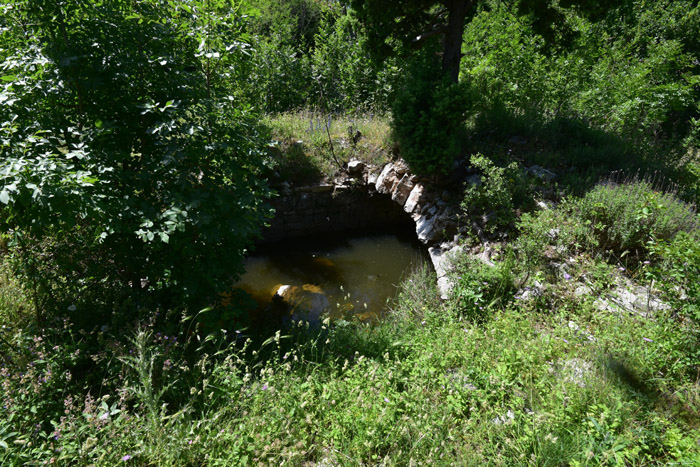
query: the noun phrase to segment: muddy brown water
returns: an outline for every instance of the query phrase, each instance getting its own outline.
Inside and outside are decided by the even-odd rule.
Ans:
[[[388,304],[395,296],[402,280],[414,268],[423,264],[430,264],[428,256],[414,235],[383,232],[371,232],[342,236],[336,235],[281,242],[259,248],[255,254],[247,258],[245,265],[246,271],[236,286],[251,294],[259,306],[253,314],[253,321],[290,320],[302,319],[315,322],[328,316],[334,319],[349,319],[356,318],[362,321],[373,321],[381,318]]]

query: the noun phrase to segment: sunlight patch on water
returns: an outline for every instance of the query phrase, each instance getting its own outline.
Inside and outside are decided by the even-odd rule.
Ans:
[[[277,315],[314,321],[327,315],[335,319],[356,317],[362,321],[379,319],[389,300],[394,297],[401,279],[413,268],[428,259],[414,239],[400,237],[394,234],[376,235],[352,237],[343,239],[333,238],[286,242],[270,247],[247,259],[246,272],[241,278],[237,286],[251,294],[258,303],[257,319],[273,318]],[[276,291],[278,295],[273,301]]]

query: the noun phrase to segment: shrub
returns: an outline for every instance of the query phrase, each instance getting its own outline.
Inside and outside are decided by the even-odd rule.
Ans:
[[[505,167],[498,167],[491,160],[480,154],[471,157],[471,166],[483,172],[482,182],[467,187],[461,205],[463,212],[467,214],[481,216],[486,219],[486,230],[493,233],[496,229],[508,227],[514,223],[516,219],[515,209],[524,206],[529,200],[529,188],[524,174],[517,163],[513,162]]]
[[[597,240],[599,249],[620,255],[626,252],[639,254],[645,251],[647,243],[650,239],[670,240],[680,231],[696,232],[699,226],[697,214],[691,206],[677,199],[673,194],[655,190],[651,183],[643,180],[636,180],[620,184],[610,182],[598,185],[575,204],[575,216],[588,225]]]
[[[459,312],[468,319],[477,322],[481,322],[487,319],[489,314],[503,308],[512,298],[515,292],[515,286],[510,261],[499,263],[494,266],[489,266],[476,258],[465,255],[458,260],[451,277],[454,282],[452,293],[453,304]]]
[[[678,312],[696,322],[700,322],[700,263],[700,245],[697,238],[685,232],[681,232],[671,240],[655,239],[649,242],[648,247],[652,257],[657,260],[650,268],[651,277],[657,280],[667,299]]]
[[[239,31],[227,27],[241,19],[234,8],[217,9],[207,3],[177,8],[157,2],[111,3],[94,8],[76,0],[40,8],[33,2],[21,1],[4,8],[2,54],[3,81],[10,80],[0,114],[0,229],[12,232],[26,277],[46,283],[44,297],[56,303],[50,288],[56,285],[79,298],[86,290],[130,289],[139,296],[145,288],[174,303],[200,303],[219,291],[242,269],[242,253],[264,222],[268,211],[264,201],[270,192],[259,177],[264,143],[254,111],[232,97],[246,55]],[[62,36],[66,40],[56,41],[48,38]],[[186,14],[193,7],[197,15]]]

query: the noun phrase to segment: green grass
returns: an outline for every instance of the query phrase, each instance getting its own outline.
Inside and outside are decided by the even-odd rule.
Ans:
[[[60,382],[36,383],[11,374],[3,384],[26,398],[11,397],[12,408],[0,421],[0,438],[7,446],[0,454],[3,465],[19,464],[34,459],[82,465],[207,465],[272,464],[407,465],[414,464],[459,465],[697,465],[700,454],[697,438],[700,383],[676,360],[685,351],[678,343],[687,330],[667,314],[644,320],[638,316],[595,312],[587,298],[578,301],[570,292],[571,283],[564,281],[549,284],[555,307],[507,304],[476,325],[465,318],[457,302],[439,305],[432,275],[420,270],[408,278],[387,319],[375,327],[348,322],[326,323],[315,334],[303,326],[271,336],[264,344],[242,343],[243,338],[214,339],[204,344],[193,334],[190,344],[201,348],[192,354],[187,344],[165,344],[168,340],[147,327],[135,339],[122,341],[108,332],[101,337],[109,350],[90,350],[105,371],[99,390],[88,393],[65,380],[79,345],[56,351],[29,369],[33,378],[50,368],[60,373]],[[29,349],[40,354],[51,346],[24,336]],[[41,405],[41,395],[54,397],[55,407]],[[591,340],[572,329],[570,321],[595,339]],[[47,419],[32,419],[31,404]],[[31,427],[40,422],[39,433]]]
[[[6,324],[0,344],[3,413],[0,417],[0,465],[223,465],[698,465],[700,461],[700,321],[697,279],[700,257],[688,218],[690,207],[640,184],[618,190],[617,186],[522,218],[517,242],[503,246],[493,269],[466,257],[456,263],[454,298],[441,302],[434,273],[424,268],[407,275],[384,319],[377,324],[327,320],[317,329],[303,323],[261,336],[250,331],[205,333],[202,315],[176,310],[144,313],[133,321],[81,329],[59,317],[49,319],[41,332],[32,326],[25,295],[6,263],[0,269],[0,315]],[[646,234],[659,240],[635,255],[609,255],[590,240],[606,221],[583,222],[582,213],[633,206],[613,218],[621,230],[637,216],[649,218]],[[595,301],[624,281],[651,286],[672,307],[649,315],[599,309]],[[677,227],[663,240],[669,225]],[[655,204],[646,203],[645,192]]]
[[[330,178],[340,170],[333,157],[333,153],[341,165],[352,159],[361,160],[369,164],[380,165],[387,162],[391,147],[389,120],[386,116],[376,115],[331,115],[330,136],[333,147],[332,152],[327,128],[329,115],[306,110],[267,116],[264,120],[265,125],[269,127],[274,144],[272,151],[273,159],[282,178],[297,183],[312,182],[325,176]]]

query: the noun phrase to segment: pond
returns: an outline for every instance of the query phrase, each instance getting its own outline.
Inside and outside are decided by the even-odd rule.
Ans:
[[[354,317],[362,321],[374,321],[381,317],[389,301],[394,297],[403,278],[414,268],[422,264],[431,264],[428,257],[413,233],[405,234],[374,232],[348,236],[330,235],[322,237],[290,240],[259,248],[254,255],[247,258],[246,269],[237,286],[250,294],[259,305],[252,317],[254,321],[295,320],[302,319],[315,322],[324,317],[350,319]]]

